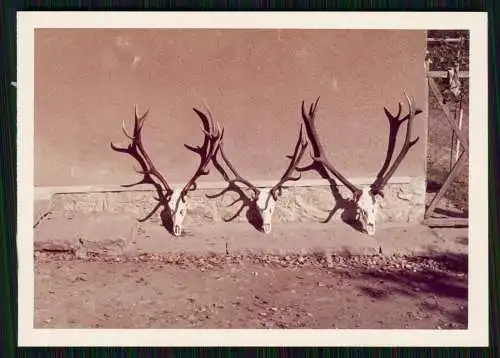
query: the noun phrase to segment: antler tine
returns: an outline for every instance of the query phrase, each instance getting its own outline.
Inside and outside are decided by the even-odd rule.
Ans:
[[[141,155],[147,164],[144,171],[144,175],[154,176],[161,182],[164,188],[169,196],[173,191],[161,173],[157,170],[149,156],[144,148],[142,141],[142,129],[145,121],[149,113],[149,109],[145,111],[143,115],[139,117],[138,113],[137,106],[135,107],[136,121],[136,125],[134,129],[137,133],[134,133],[134,144]]]
[[[145,121],[149,113],[149,108],[144,112],[142,116],[139,115],[137,105],[134,105],[135,110],[135,114],[134,131],[141,132]]]
[[[208,113],[209,125],[209,131],[215,133],[216,135],[220,135],[220,138],[222,138],[221,131],[222,133],[223,129],[221,130],[220,124],[219,122],[214,120],[213,116],[208,106],[205,102],[206,101],[202,101],[203,104],[207,113]]]
[[[297,177],[293,177],[291,176],[293,172],[297,169],[298,164],[299,164],[308,145],[308,141],[305,137],[303,129],[303,124],[301,123],[298,139],[296,143],[295,148],[293,154],[290,158],[290,162],[289,165],[282,176],[279,182],[270,190],[270,194],[273,196],[274,200],[277,200],[277,196],[281,194],[282,185],[288,181],[296,181],[301,178],[301,174],[299,172]]]
[[[395,117],[398,118],[400,117],[402,110],[402,103],[400,102],[398,102],[398,111]]]
[[[154,185],[159,193],[163,195],[163,191],[166,191],[167,196],[171,194],[172,190],[162,175],[155,167],[144,148],[142,141],[142,128],[146,118],[149,113],[149,109],[141,116],[139,115],[137,106],[134,104],[134,109],[135,115],[133,135],[128,134],[124,120],[122,123],[122,129],[127,138],[128,138],[132,141],[128,146],[128,148],[122,148],[116,147],[112,142],[111,145],[112,149],[119,152],[126,152],[136,159],[141,167],[141,170],[136,171],[144,175],[143,179],[133,184],[128,185],[128,187],[148,183]],[[158,183],[152,178],[154,177],[161,183],[161,187],[157,187]]]
[[[216,127],[212,116],[207,107],[208,117],[202,112],[194,108],[193,109],[198,115],[202,121],[202,131],[205,135],[203,146],[197,148],[197,152],[200,156],[200,162],[198,167],[194,174],[181,191],[181,199],[184,201],[187,192],[196,188],[196,180],[201,176],[209,174],[208,166],[217,152],[220,145],[221,135],[220,126],[218,122]],[[191,148],[186,145],[186,147]]]
[[[331,173],[351,191],[355,197],[362,193],[360,189],[350,182],[338,171],[334,167],[326,156],[321,142],[320,142],[315,123],[315,115],[320,96],[318,97],[314,103],[310,105],[309,113],[306,113],[305,109],[304,100],[302,103],[302,116],[306,129],[307,134],[313,147],[313,153],[311,156],[314,162],[320,163],[325,170]]]
[[[125,120],[122,120],[122,130],[124,134],[128,139],[133,140],[134,140],[134,137],[129,134],[126,128]]]
[[[134,105],[135,118],[134,119],[134,128],[133,132],[134,134],[133,136],[129,134],[126,128],[125,120],[122,120],[122,130],[126,137],[130,139],[131,140],[136,140],[138,135],[142,129],[143,124],[148,113],[149,113],[149,109],[141,116],[139,115],[137,105]]]
[[[398,116],[394,117],[389,114],[388,116],[391,126],[390,131],[388,151],[384,166],[379,173],[376,180],[372,185],[372,193],[383,195],[383,189],[384,187],[397,169],[408,152],[418,141],[419,137],[411,141],[413,120],[416,115],[422,112],[421,110],[415,108],[414,103],[414,99],[409,97],[405,91],[403,91],[408,103],[409,111],[408,115],[401,119],[399,119],[400,111],[398,111]],[[407,120],[407,130],[404,143],[399,154],[389,169],[384,173],[384,169],[388,167],[393,153],[397,135],[400,125]]]
[[[398,132],[400,127],[403,123],[411,118],[412,118],[412,112],[414,116],[423,112],[419,108],[410,111],[405,117],[401,118],[402,106],[404,105],[400,102],[398,102],[398,111],[396,115],[392,115],[388,109],[384,106],[384,110],[390,126],[389,131],[388,147],[387,148],[386,157],[382,166],[377,175],[376,179],[372,185],[372,192],[377,193],[383,196],[382,188],[386,183],[381,185],[384,180],[388,168],[393,156]],[[405,96],[409,101],[409,98],[404,90]]]

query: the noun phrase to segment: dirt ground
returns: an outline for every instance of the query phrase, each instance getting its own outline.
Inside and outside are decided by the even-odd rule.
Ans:
[[[228,256],[163,258],[153,256],[130,259],[118,258],[77,260],[66,254],[39,253],[36,258],[35,295],[35,328],[308,328],[467,329],[467,257],[445,257],[428,259],[399,256],[367,256],[337,257],[327,260],[311,256],[277,257],[268,255],[259,257]]]

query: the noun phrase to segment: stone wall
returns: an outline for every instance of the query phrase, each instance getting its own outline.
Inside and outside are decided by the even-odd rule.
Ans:
[[[50,212],[50,216],[62,216],[70,218],[83,214],[96,213],[102,213],[129,214],[138,218],[143,218],[154,208],[157,202],[154,198],[156,193],[152,191],[119,191],[110,192],[66,193],[52,195],[50,202],[44,211],[38,211],[36,221],[43,213]],[[283,194],[278,200],[273,218],[273,223],[298,222],[322,222],[326,220],[348,219],[349,211],[341,207],[330,219],[331,212],[336,202],[330,186],[321,186],[307,187],[295,186],[283,189]],[[425,178],[415,178],[410,183],[402,184],[391,184],[386,187],[385,198],[381,203],[379,214],[379,222],[404,222],[413,223],[423,220],[425,205]],[[202,189],[191,193],[188,201],[188,215],[185,220],[185,226],[221,222],[233,216],[237,211],[240,204],[228,207],[238,196],[234,193],[230,192],[218,198],[210,199],[205,196],[220,193],[221,189]],[[247,208],[231,222],[243,222],[248,221]],[[352,196],[344,187],[339,187],[341,196],[346,199]],[[159,211],[148,220],[160,224]]]

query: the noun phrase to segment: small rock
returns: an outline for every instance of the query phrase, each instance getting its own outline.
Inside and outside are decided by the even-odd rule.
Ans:
[[[263,317],[266,317],[267,315],[267,313],[265,312],[260,312],[259,315]]]
[[[197,320],[196,316],[194,315],[190,315],[188,318],[189,321],[192,322]]]

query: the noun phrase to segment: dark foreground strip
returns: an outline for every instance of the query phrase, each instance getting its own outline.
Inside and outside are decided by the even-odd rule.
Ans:
[[[323,268],[352,269],[372,269],[391,271],[452,271],[466,275],[468,270],[468,255],[438,255],[425,257],[421,256],[395,255],[390,256],[382,255],[347,256],[318,254],[312,255],[289,255],[285,256],[275,255],[214,255],[205,256],[181,254],[164,255],[144,254],[130,257],[124,256],[115,256],[93,253],[88,253],[83,257],[72,252],[64,251],[39,251],[35,253],[35,262],[70,261],[76,260],[90,262],[136,263],[147,262],[176,265],[188,268],[198,268],[204,270],[219,268],[229,265],[250,263],[255,264],[269,265],[277,267],[300,267]]]

